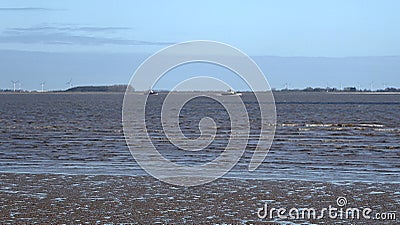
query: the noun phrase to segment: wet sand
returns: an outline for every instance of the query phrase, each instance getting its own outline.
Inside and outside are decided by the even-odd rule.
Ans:
[[[0,178],[0,224],[8,224],[35,223],[44,224],[54,223],[79,224],[130,223],[148,224],[165,223],[180,224],[184,223],[195,224],[213,223],[242,224],[262,223],[271,224],[335,224],[398,224],[400,219],[383,221],[371,220],[343,220],[326,218],[322,220],[297,220],[261,219],[257,217],[257,209],[263,206],[266,201],[270,207],[302,208],[311,207],[319,209],[332,205],[337,207],[336,200],[339,196],[346,197],[348,202],[347,207],[370,207],[374,212],[395,212],[399,218],[400,198],[400,184],[342,183],[336,184],[320,182],[298,181],[268,181],[254,180],[220,179],[208,184],[191,188],[172,186],[161,182],[151,177],[66,175],[48,174],[27,174],[1,173]]]

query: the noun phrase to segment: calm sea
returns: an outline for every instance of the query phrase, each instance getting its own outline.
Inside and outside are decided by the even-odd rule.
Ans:
[[[241,179],[294,179],[337,182],[353,181],[395,183],[400,183],[400,95],[390,94],[344,94],[322,93],[282,93],[275,93],[277,116],[276,135],[270,151],[263,164],[254,172],[248,172],[247,167],[258,136],[257,130],[260,125],[258,104],[251,95],[244,94],[242,98],[246,105],[251,121],[252,134],[246,152],[238,164],[225,176]],[[0,172],[45,173],[131,175],[147,175],[135,162],[126,145],[122,128],[121,115],[123,94],[0,94]],[[218,128],[217,139],[204,150],[195,154],[182,151],[170,144],[165,136],[157,119],[158,111],[163,98],[161,93],[159,96],[151,96],[148,105],[149,115],[152,119],[148,126],[153,142],[164,156],[177,163],[189,164],[206,162],[216,157],[226,145],[229,135],[229,117],[223,107],[216,102],[205,98],[199,98],[192,101],[181,112],[180,125],[185,136],[196,138],[200,133],[197,124],[204,115],[213,118]]]

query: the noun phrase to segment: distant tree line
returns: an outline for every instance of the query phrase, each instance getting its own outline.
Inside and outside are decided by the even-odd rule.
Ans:
[[[346,87],[341,90],[342,89],[332,88],[327,87],[329,88],[314,87],[316,88],[310,87],[306,87],[308,88],[300,89],[282,89],[277,91],[294,91],[313,92],[400,92],[400,88],[389,87],[384,89],[379,89],[374,91],[369,89],[358,89],[355,87]]]
[[[65,92],[124,92],[127,90],[128,86],[129,85],[113,85],[111,86],[80,86],[71,88],[66,90]],[[134,91],[133,87],[129,86],[131,91]]]
[[[382,90],[376,90],[379,92],[400,92],[400,88],[389,87],[387,88],[386,88]]]
[[[9,89],[0,89],[0,92],[14,92],[18,93],[19,92],[20,93],[25,92],[27,91],[21,90],[20,89],[13,91],[15,90]]]
[[[125,92],[129,86],[129,91],[134,91],[133,87],[129,85],[112,85],[110,86],[79,86],[70,88],[66,90],[61,90],[45,91],[48,92],[96,92]],[[20,89],[16,90],[8,89],[1,90],[0,88],[0,92],[25,93],[40,93],[40,91],[31,91]]]

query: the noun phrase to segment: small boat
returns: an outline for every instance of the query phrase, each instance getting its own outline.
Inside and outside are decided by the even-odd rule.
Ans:
[[[220,94],[222,95],[237,96],[241,96],[242,94],[243,93],[239,93],[231,89],[230,89],[228,90],[227,91],[227,92]]]
[[[156,92],[150,89],[149,91],[144,94],[148,95],[158,95],[158,92]]]

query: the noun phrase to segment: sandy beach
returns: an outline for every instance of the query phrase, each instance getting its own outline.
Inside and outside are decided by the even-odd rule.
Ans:
[[[400,207],[400,184],[342,183],[336,184],[319,182],[297,181],[272,181],[221,179],[205,185],[190,188],[173,186],[161,182],[150,177],[65,175],[49,174],[27,174],[1,173],[0,191],[0,220],[2,224],[21,224],[25,223],[54,224],[118,224],[122,223],[145,224],[180,224],[184,223],[195,224],[251,224],[255,223],[278,224],[332,224],[336,223],[345,224],[396,224],[400,220],[368,220],[364,219],[354,220],[324,218],[319,220],[288,219],[284,220],[277,218],[258,218],[257,211],[267,203],[271,207],[301,208],[312,207],[319,209],[332,205],[337,207],[336,199],[340,196],[345,197],[347,201],[347,207],[368,207],[373,210],[372,215],[376,212],[396,212]]]

